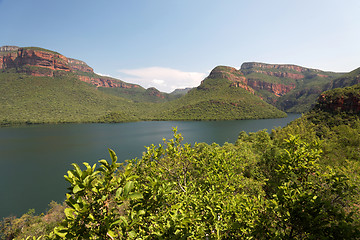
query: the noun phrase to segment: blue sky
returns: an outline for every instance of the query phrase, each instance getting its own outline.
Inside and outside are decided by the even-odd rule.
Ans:
[[[356,0],[223,0],[109,0],[102,1],[82,0],[0,0],[0,45],[35,46],[56,51],[68,57],[83,60],[98,73],[115,77],[128,82],[137,83],[145,87],[154,86],[160,90],[169,92],[176,88],[199,85],[200,81],[217,65],[224,65],[239,68],[243,62],[254,61],[269,63],[284,63],[330,71],[347,72],[360,67],[360,1]]]

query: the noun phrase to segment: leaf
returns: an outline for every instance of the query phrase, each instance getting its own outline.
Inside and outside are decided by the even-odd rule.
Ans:
[[[124,223],[126,227],[128,224],[126,217],[122,216],[120,216],[120,218],[112,223],[111,223],[110,227],[111,227],[120,223]]]
[[[115,153],[112,149],[108,149],[108,150],[110,154],[110,158],[111,157],[113,165],[115,162],[116,164],[117,158],[117,157]]]
[[[100,163],[105,167],[108,169],[109,169],[109,165],[107,161],[103,159],[98,161],[100,162],[98,163]]]
[[[65,214],[67,218],[74,219],[75,217],[74,212],[75,214],[75,210],[71,208],[66,208],[64,211]]]
[[[62,238],[65,238],[67,234],[68,229],[64,227],[60,226],[61,227],[55,227],[54,229],[54,233],[58,236]]]
[[[83,190],[82,187],[81,189],[79,185],[76,185],[73,189],[73,193],[75,194]]]
[[[133,181],[129,181],[129,183],[128,181],[124,187],[124,191],[123,196],[126,198],[131,190],[134,188],[134,183]]]
[[[136,235],[135,231],[130,231],[128,234],[129,238],[132,239],[136,237]]]
[[[116,198],[120,198],[123,192],[123,187],[122,189],[121,187],[117,189],[116,194]]]
[[[112,239],[113,239],[117,236],[116,235],[113,231],[109,230],[107,233],[108,236]]]
[[[76,163],[72,163],[72,164],[76,171],[78,179],[79,178],[81,178],[82,174],[82,172],[80,168]]]
[[[136,192],[137,193],[132,193],[128,195],[128,198],[132,200],[140,199],[144,198],[143,197],[142,193]]]

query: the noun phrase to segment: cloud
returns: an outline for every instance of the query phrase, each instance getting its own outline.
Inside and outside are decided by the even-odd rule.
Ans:
[[[202,80],[206,77],[206,73],[194,72],[186,72],[175,69],[170,68],[158,67],[148,67],[150,68],[128,69],[121,69],[117,71],[120,73],[120,79],[127,82],[132,83],[138,84],[146,88],[150,87],[154,87],[161,91],[166,92],[170,92],[178,88],[195,87],[199,85]]]
[[[111,76],[112,75],[106,74],[96,72],[94,73],[101,76],[110,77],[115,78]],[[2,0],[0,0],[0,1],[1,1]]]

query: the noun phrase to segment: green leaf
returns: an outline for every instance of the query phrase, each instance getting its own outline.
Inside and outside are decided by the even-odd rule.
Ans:
[[[134,231],[130,231],[128,234],[129,238],[132,239],[136,237],[136,232]]]
[[[111,157],[113,165],[115,162],[116,164],[117,158],[117,157],[115,153],[112,149],[108,149],[108,150],[110,154],[110,158]]]
[[[116,194],[116,198],[120,198],[123,192],[123,187],[122,189],[121,187],[117,189]]]
[[[65,214],[67,218],[74,219],[75,217],[74,212],[75,214],[75,210],[71,208],[66,208],[64,211]]]
[[[58,236],[62,238],[65,238],[67,234],[68,230],[67,228],[61,226],[59,227],[55,227],[54,229],[54,233]]]
[[[75,187],[73,189],[73,193],[75,194],[83,190],[82,187],[81,189],[79,185],[75,185]]]
[[[142,193],[136,192],[137,193],[132,193],[128,195],[128,198],[132,200],[140,199],[144,198],[143,197]]]
[[[124,191],[123,195],[126,199],[127,198],[129,193],[134,187],[134,183],[133,181],[129,181],[129,183],[128,181],[124,187]]]
[[[111,237],[113,240],[116,236],[116,235],[113,231],[109,230],[107,233],[107,235]]]
[[[98,161],[100,162],[98,163],[100,163],[105,167],[108,169],[109,169],[109,165],[107,161],[103,159]]]

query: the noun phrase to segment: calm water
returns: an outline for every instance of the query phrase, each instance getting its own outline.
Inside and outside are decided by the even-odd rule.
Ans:
[[[75,162],[81,164],[85,161],[92,164],[101,159],[109,159],[107,149],[111,147],[117,154],[120,160],[124,160],[142,156],[146,146],[161,143],[164,137],[168,139],[172,137],[172,127],[178,127],[178,131],[184,136],[184,141],[189,143],[200,142],[223,144],[225,142],[235,142],[240,131],[253,132],[263,129],[271,130],[275,127],[282,126],[299,117],[299,114],[289,114],[287,118],[279,119],[226,121],[191,121],[141,122],[110,124],[77,124],[55,125],[44,125],[9,128],[0,128],[0,218],[12,215],[20,216],[30,209],[35,208],[37,214],[45,211],[48,207],[48,203],[52,200],[62,202],[65,198],[66,189],[68,185],[63,176],[68,170],[72,168],[71,163]]]

